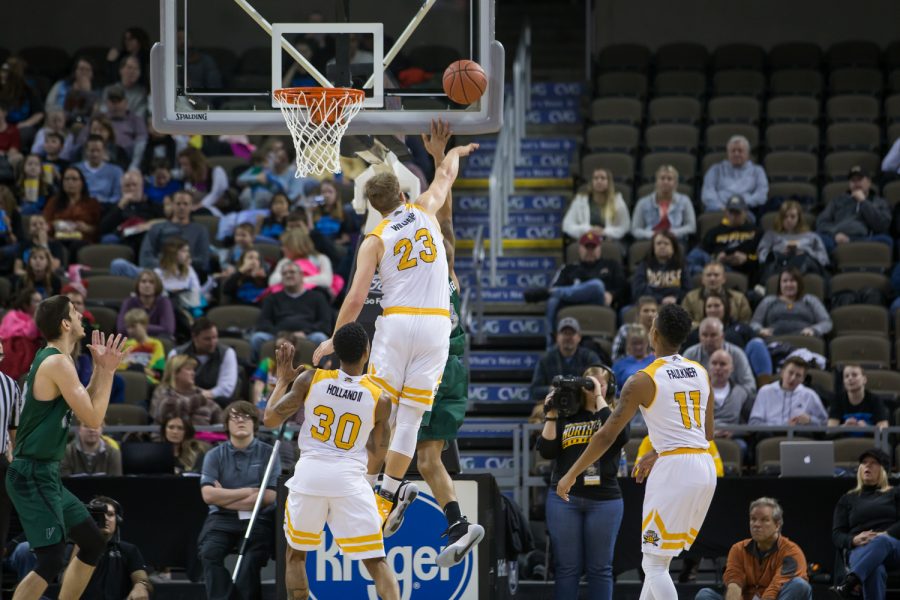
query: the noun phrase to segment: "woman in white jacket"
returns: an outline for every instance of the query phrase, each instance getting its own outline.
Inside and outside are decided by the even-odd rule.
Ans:
[[[606,239],[620,240],[630,231],[631,219],[628,208],[620,194],[616,192],[612,173],[604,168],[598,168],[593,171],[590,186],[585,186],[576,194],[563,219],[562,228],[565,234],[571,238],[577,240],[586,233],[591,231]]]

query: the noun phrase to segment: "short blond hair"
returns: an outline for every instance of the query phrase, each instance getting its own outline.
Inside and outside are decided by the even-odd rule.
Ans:
[[[124,316],[124,321],[127,327],[139,324],[146,326],[149,324],[149,316],[146,310],[139,308],[134,308],[126,312]]]
[[[366,181],[364,189],[365,196],[375,209],[382,213],[390,210],[402,204],[400,183],[395,174],[391,172],[383,172],[375,175]]]

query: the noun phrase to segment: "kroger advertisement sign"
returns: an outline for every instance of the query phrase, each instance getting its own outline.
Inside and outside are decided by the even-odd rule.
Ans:
[[[396,575],[399,583],[401,600],[431,599],[450,600],[476,600],[478,596],[478,547],[468,554],[462,563],[449,569],[438,568],[436,558],[445,545],[446,539],[440,536],[447,526],[442,510],[431,494],[430,488],[422,481],[415,481],[421,490],[418,498],[408,510],[403,525],[396,534],[385,540],[387,562]],[[341,553],[329,529],[326,527],[323,545],[307,556],[307,570],[310,587],[310,597],[314,600],[331,600],[337,598],[355,598],[377,600],[374,582],[360,560],[351,559]],[[454,482],[463,514],[478,515],[478,482],[465,480]]]

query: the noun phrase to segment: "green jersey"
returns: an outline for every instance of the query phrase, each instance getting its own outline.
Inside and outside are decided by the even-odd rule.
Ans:
[[[56,354],[61,354],[56,348],[46,347],[37,352],[24,384],[24,405],[19,422],[14,453],[15,457],[43,461],[59,461],[63,458],[72,414],[62,395],[48,401],[37,401],[33,394],[34,380],[39,367],[45,359]]]
[[[451,321],[452,329],[450,335],[449,355],[463,357],[465,346],[465,333],[461,318],[461,298],[458,290],[451,279],[449,283],[450,291],[450,303]]]

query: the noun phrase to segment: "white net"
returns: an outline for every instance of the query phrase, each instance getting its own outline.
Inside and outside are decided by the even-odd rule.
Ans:
[[[340,142],[351,120],[361,108],[364,98],[364,91],[345,88],[287,88],[276,90],[274,94],[292,136],[296,151],[296,177],[302,177],[310,174],[333,173],[340,173]]]

